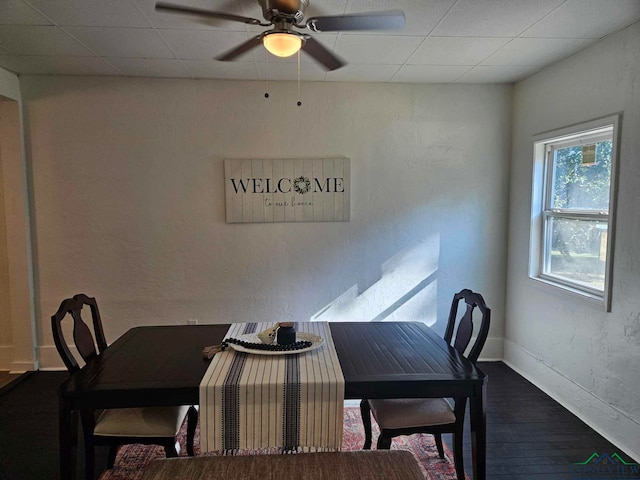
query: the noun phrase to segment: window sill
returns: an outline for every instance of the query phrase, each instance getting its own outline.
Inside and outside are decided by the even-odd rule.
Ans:
[[[606,300],[606,291],[604,296],[597,295],[562,284],[549,279],[535,276],[528,276],[535,286],[547,293],[550,293],[567,300],[577,300],[589,307],[606,312],[610,312],[610,306]]]

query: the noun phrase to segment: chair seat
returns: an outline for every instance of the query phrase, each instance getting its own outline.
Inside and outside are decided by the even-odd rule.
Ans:
[[[399,399],[369,400],[369,405],[378,425],[383,429],[398,429],[437,425],[451,424],[455,423],[456,418],[452,408],[448,401],[442,398],[411,398],[407,399]]]
[[[97,420],[94,430],[94,435],[103,436],[148,437],[175,437],[180,429],[189,408],[187,405],[171,407],[133,408],[111,409],[104,410]]]

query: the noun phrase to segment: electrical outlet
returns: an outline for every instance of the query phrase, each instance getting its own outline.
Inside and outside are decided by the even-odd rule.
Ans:
[[[187,323],[189,325],[196,325],[198,324],[198,320],[196,319],[189,319]]]

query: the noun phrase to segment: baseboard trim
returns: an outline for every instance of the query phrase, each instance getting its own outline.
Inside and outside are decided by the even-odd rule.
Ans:
[[[503,346],[504,342],[502,338],[490,337],[486,341],[479,358],[480,361],[493,361],[496,359],[502,360],[504,355],[504,351]]]
[[[37,347],[40,368],[38,369],[45,371],[49,371],[64,370],[66,369],[59,355],[55,346],[53,344],[48,346],[41,346]]]
[[[16,354],[15,346],[11,345],[0,345],[0,370],[7,370],[12,374],[20,374],[31,371],[34,371],[38,369],[38,365],[35,360],[29,361],[15,361],[14,358]]]
[[[11,345],[0,345],[0,370],[9,370],[13,359],[14,347]]]
[[[623,412],[616,409],[588,390],[576,383],[548,364],[542,359],[513,342],[505,338],[504,343],[504,357],[503,362],[567,409],[603,437],[616,446],[635,461],[640,461],[640,451],[637,442],[637,434],[640,428],[640,423]]]
[[[19,374],[31,371],[38,370],[36,362],[32,361],[15,361],[11,362],[10,373],[15,374]]]

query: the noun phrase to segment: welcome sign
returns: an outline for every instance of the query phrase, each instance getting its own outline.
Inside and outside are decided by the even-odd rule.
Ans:
[[[349,221],[350,207],[350,160],[345,157],[325,158],[275,159],[226,159],[224,163],[225,177],[226,219],[227,223]]]

